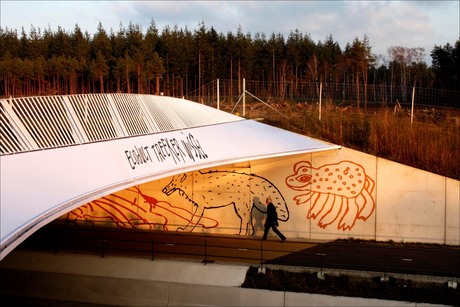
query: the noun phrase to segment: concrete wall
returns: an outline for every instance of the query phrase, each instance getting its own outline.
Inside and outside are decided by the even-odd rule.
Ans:
[[[20,286],[21,291],[11,291],[7,288],[2,290],[3,295],[18,295],[34,298],[50,300],[54,302],[59,301],[116,306],[420,306],[429,304],[361,298],[333,296],[314,294],[285,292],[206,285],[198,285],[126,279],[109,277],[82,276],[67,274],[59,274],[28,272],[20,273],[27,281]]]
[[[267,159],[221,166],[149,182],[112,194],[74,210],[60,218],[78,221],[92,220],[96,223],[109,224],[116,227],[156,229],[261,236],[263,232],[265,198],[270,195],[277,206],[280,220],[280,230],[289,238],[301,238],[331,240],[342,238],[352,238],[460,245],[460,181],[451,179],[346,148],[337,150]],[[109,218],[106,211],[114,212]]]
[[[376,216],[377,223],[376,238],[380,240],[387,239],[409,241],[443,243],[455,245],[459,245],[459,230],[460,186],[459,181],[401,165],[384,159],[378,159],[377,163],[378,175],[377,181],[379,182],[377,200],[379,210]]]
[[[49,300],[50,305],[57,306],[59,301],[116,306],[340,306],[419,306],[428,304],[349,297],[332,296],[302,293],[283,292],[241,288],[248,267],[224,264],[211,264],[205,265],[200,263],[173,261],[151,261],[144,259],[128,258],[103,258],[85,255],[67,254],[54,255],[45,253],[21,251],[14,251],[0,262],[0,295],[3,299],[7,297],[17,297],[26,302],[34,299]]]

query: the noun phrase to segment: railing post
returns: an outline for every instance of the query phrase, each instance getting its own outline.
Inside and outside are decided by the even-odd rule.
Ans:
[[[325,279],[325,274],[323,270],[324,268],[323,257],[327,256],[327,253],[316,253],[316,255],[320,257],[320,260],[319,265],[320,269],[318,273],[317,271],[317,278],[323,280]]]
[[[457,289],[458,284],[457,283],[454,279],[454,276],[458,276],[459,272],[460,274],[460,269],[459,267],[455,268],[455,263],[458,263],[458,260],[456,256],[454,251],[452,251],[451,264],[451,279],[452,280],[448,281],[448,287],[450,288]],[[457,272],[456,270],[457,268]]]
[[[261,273],[265,274],[266,271],[263,265],[263,258],[264,260],[263,255],[263,241],[261,241],[260,248],[260,268],[259,266],[258,272]]]
[[[207,254],[207,236],[205,236],[204,239],[204,264],[206,265],[208,263]]]
[[[383,249],[383,274],[384,274],[382,278],[381,276],[381,281],[384,282],[388,281],[388,278],[386,272],[387,274],[386,265],[386,247],[383,247],[384,251]]]
[[[59,239],[58,234],[53,234],[52,237],[53,244],[54,250],[54,254],[57,255],[58,253],[59,248],[59,244],[60,238]],[[57,233],[59,233],[58,231]]]
[[[154,238],[152,234],[151,243],[151,251],[152,261],[156,260],[155,259],[155,251],[154,246],[155,242],[154,244]]]
[[[102,255],[100,256],[103,258],[105,257],[105,253],[104,240],[105,242],[104,238],[104,234],[102,229],[100,233],[101,250]]]

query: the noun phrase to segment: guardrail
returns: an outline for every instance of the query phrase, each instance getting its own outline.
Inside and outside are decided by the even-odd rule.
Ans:
[[[153,261],[157,258],[184,258],[197,260],[207,263],[218,261],[264,265],[271,264],[317,268],[321,270],[327,268],[378,272],[385,276],[388,273],[396,273],[460,278],[460,248],[447,246],[433,247],[414,247],[394,246],[373,242],[366,243],[360,242],[335,242],[321,243],[305,240],[286,241],[282,243],[277,240],[264,241],[259,238],[249,237],[182,233],[177,232],[149,231],[95,227],[72,226],[52,223],[44,227],[23,243],[21,248],[53,250],[55,253],[68,251],[95,254],[100,256],[117,255],[141,257],[148,257]]]

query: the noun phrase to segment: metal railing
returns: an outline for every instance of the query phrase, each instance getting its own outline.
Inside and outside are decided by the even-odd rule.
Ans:
[[[419,247],[395,246],[380,243],[344,242],[338,241],[323,243],[306,240],[288,240],[283,243],[273,240],[264,241],[259,238],[157,231],[148,231],[94,227],[73,226],[57,223],[53,223],[43,228],[23,243],[22,248],[53,250],[55,253],[68,251],[95,254],[101,256],[116,255],[142,257],[154,260],[158,258],[184,258],[197,260],[207,263],[217,261],[264,265],[272,264],[290,266],[310,267],[320,269],[339,269],[378,272],[384,276],[389,273],[395,273],[460,278],[460,248],[447,246],[441,247],[429,246]]]

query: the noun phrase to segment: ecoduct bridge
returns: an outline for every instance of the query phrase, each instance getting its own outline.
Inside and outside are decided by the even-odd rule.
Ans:
[[[1,233],[0,260],[34,232],[56,218],[82,205],[111,193],[139,184],[181,173],[231,163],[333,149],[339,146],[319,142],[310,138],[227,113],[207,106],[183,99],[161,96],[130,94],[88,94],[86,95],[48,96],[2,99],[0,107],[0,167],[1,171],[0,226]]]

